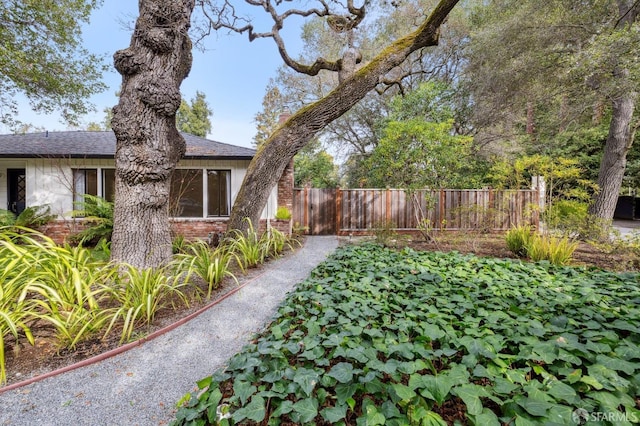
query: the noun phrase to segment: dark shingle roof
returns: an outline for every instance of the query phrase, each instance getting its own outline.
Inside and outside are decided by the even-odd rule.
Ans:
[[[62,132],[48,132],[14,135],[0,135],[0,158],[57,158],[61,157],[72,158],[114,158],[116,138],[112,131],[64,131]],[[184,133],[182,134],[187,144],[187,151],[184,158],[189,159],[251,159],[255,154],[255,150],[214,141]]]

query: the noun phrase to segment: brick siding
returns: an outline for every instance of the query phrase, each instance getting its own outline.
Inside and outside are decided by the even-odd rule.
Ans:
[[[171,219],[171,226],[173,236],[183,235],[187,240],[204,239],[209,238],[209,234],[214,234],[225,233],[227,226],[227,219]],[[69,235],[79,232],[87,226],[86,222],[80,219],[73,220],[56,220],[41,228],[40,231],[52,238],[56,243],[61,244],[65,242]],[[291,235],[291,220],[269,220],[270,226],[282,232],[286,235]],[[267,225],[267,221],[262,219],[258,231],[265,232]]]

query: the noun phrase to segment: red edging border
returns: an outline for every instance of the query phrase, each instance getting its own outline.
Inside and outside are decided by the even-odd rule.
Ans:
[[[215,300],[183,318],[165,327],[155,331],[146,336],[134,341],[78,362],[13,384],[4,387],[0,387],[0,394],[26,386],[48,378],[102,361],[120,354],[143,344],[148,341],[152,340],[188,322],[199,315],[233,295],[248,285],[252,283],[269,271],[265,271],[226,293]]]

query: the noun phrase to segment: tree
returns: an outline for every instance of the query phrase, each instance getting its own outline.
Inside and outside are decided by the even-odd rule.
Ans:
[[[637,68],[637,56],[635,50],[640,40],[636,23],[637,18],[640,11],[640,3],[627,0],[617,0],[619,12],[619,18],[612,29],[614,34],[600,35],[599,40],[601,44],[612,48],[604,52],[609,66],[604,69],[612,75],[614,89],[611,97],[612,117],[598,176],[598,190],[589,209],[589,214],[604,220],[612,220],[624,176],[628,153],[635,137],[635,133],[640,123],[634,123],[634,118],[638,93],[637,88],[637,79],[632,76],[632,67]],[[626,51],[627,55],[617,55],[621,50]],[[630,58],[628,50],[633,50]]]
[[[161,0],[147,0],[139,2],[139,13],[129,47],[114,53],[114,65],[123,78],[119,101],[113,110],[112,128],[116,136],[116,193],[114,213],[114,230],[112,240],[112,259],[142,268],[161,266],[171,257],[171,240],[168,211],[171,178],[176,165],[186,149],[185,141],[176,128],[176,113],[181,103],[180,84],[189,73],[192,61],[191,50],[192,45],[188,33],[195,0],[178,0],[169,2]]]
[[[440,81],[450,85],[459,79],[458,73],[463,59],[461,54],[468,32],[466,14],[458,7],[448,15],[447,25],[442,28],[438,46],[417,51],[382,79],[384,83],[368,94],[345,114],[327,125],[318,135],[323,144],[330,147],[344,163],[342,170],[345,182],[351,187],[362,184],[366,171],[362,169],[363,161],[377,145],[381,136],[380,122],[387,118],[390,99],[396,94],[407,93],[414,89],[423,81]],[[374,15],[373,22],[365,21],[366,26],[361,26],[352,34],[351,45],[356,47],[362,56],[362,63],[368,62],[391,41],[416,28],[416,17],[425,16],[434,2],[410,0],[402,2],[383,3]],[[313,76],[301,74],[283,65],[280,70],[275,82],[287,104],[295,110],[320,99],[338,85],[338,75],[324,70]],[[301,39],[303,43],[301,59],[309,61],[316,56],[334,60],[339,58],[349,40],[339,36],[327,23],[325,19],[316,18],[304,25]],[[456,130],[464,128],[465,121],[456,115]]]
[[[449,100],[450,92],[446,86],[433,82],[422,84],[416,89],[403,96],[398,95],[392,99],[390,116],[386,121],[381,140],[364,163],[367,174],[367,187],[390,187],[414,189],[421,188],[450,188],[466,186],[472,178],[468,172],[473,161],[471,157],[472,137],[455,135],[453,131],[453,110]]]
[[[333,158],[326,150],[322,148],[321,144],[316,138],[302,149],[294,158],[294,186],[299,187],[310,186],[314,188],[333,188],[337,187],[339,182],[338,175],[338,168],[334,163]]]
[[[101,0],[63,0],[52,2],[28,2],[12,0],[4,0],[0,6],[0,91],[0,122],[13,127],[21,125],[12,118],[18,113],[18,107],[14,97],[19,94],[25,95],[34,110],[47,113],[59,111],[67,122],[77,125],[79,117],[87,113],[91,108],[88,97],[107,88],[100,80],[105,68],[103,58],[90,54],[82,48],[81,23],[89,22],[90,12],[101,4]]]
[[[311,64],[304,64],[294,61],[288,54],[279,32],[284,18],[293,14],[279,15],[273,7],[267,8],[278,25],[274,25],[269,37],[273,37],[286,64],[299,72],[314,75],[323,70],[338,72],[340,76],[340,82],[337,87],[321,99],[297,111],[270,136],[268,140],[257,153],[250,164],[232,210],[228,225],[230,229],[247,229],[246,217],[254,223],[258,221],[270,192],[295,154],[301,150],[314,136],[328,124],[345,113],[379,84],[381,79],[413,53],[425,47],[437,45],[440,27],[458,0],[441,0],[430,14],[417,29],[405,36],[398,39],[377,55],[367,64],[356,70],[357,57],[352,50],[347,49],[343,57],[335,61],[329,61],[321,57]],[[337,29],[352,30],[363,20],[365,11],[364,6],[358,9],[350,1],[347,8],[351,16],[347,17],[330,14],[328,10],[316,10],[307,13],[332,18]],[[250,25],[242,30],[248,32],[251,40],[258,36]],[[262,4],[269,6],[269,2],[265,0]],[[298,16],[303,14],[298,10]]]
[[[204,93],[197,91],[195,98],[191,98],[191,105],[183,99],[176,114],[176,125],[179,131],[185,132],[196,136],[205,137],[211,132],[212,126],[209,117],[213,114],[206,101]]]
[[[267,140],[269,136],[278,126],[280,114],[284,111],[285,105],[285,101],[280,91],[271,81],[267,87],[265,95],[262,102],[263,110],[255,115],[254,120],[256,123],[256,129],[257,131],[253,141],[254,145],[258,148]]]
[[[592,200],[591,213],[603,219],[611,219],[625,169],[626,155],[634,135],[634,115],[639,69],[635,49],[638,44],[638,31],[635,25],[640,3],[626,0],[554,0],[541,3],[533,0],[513,1],[493,0],[478,8],[474,20],[475,26],[468,51],[467,85],[474,101],[475,113],[474,123],[479,133],[478,139],[488,142],[503,141],[512,146],[523,146],[523,141],[536,152],[550,155],[564,131],[574,132],[581,127],[598,127],[605,104],[610,105],[611,118],[598,178],[599,191]]]

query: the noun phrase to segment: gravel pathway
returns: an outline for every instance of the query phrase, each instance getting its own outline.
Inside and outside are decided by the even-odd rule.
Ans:
[[[337,237],[307,237],[304,246],[285,258],[270,262],[263,273],[239,291],[185,324],[114,357],[13,390],[0,393],[0,425],[165,425],[172,419],[176,402],[186,393],[196,389],[195,382],[205,377],[224,365],[227,359],[237,352],[268,322],[287,293],[308,276],[312,269],[334,251],[338,244]]]

